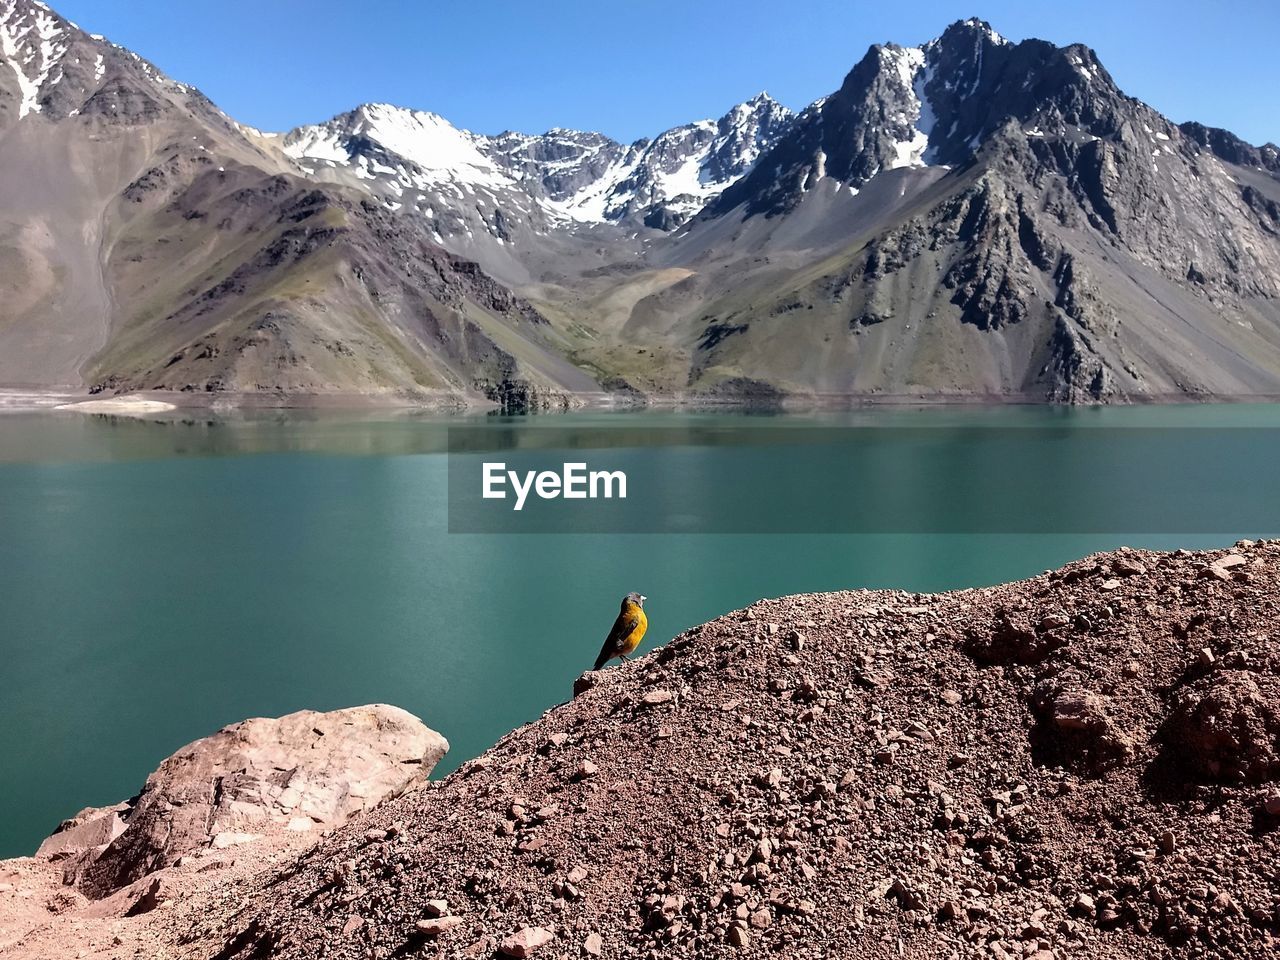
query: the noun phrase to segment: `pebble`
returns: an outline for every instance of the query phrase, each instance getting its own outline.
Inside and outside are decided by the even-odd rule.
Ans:
[[[550,943],[554,938],[554,934],[548,929],[541,927],[526,927],[502,940],[499,946],[499,952],[505,956],[520,958],[526,958],[532,956],[536,951]]]
[[[597,775],[599,771],[598,767],[594,762],[584,759],[577,764],[573,772],[573,779],[578,780],[588,779]]]
[[[419,920],[415,924],[415,931],[423,936],[432,937],[438,936],[462,924],[463,918],[455,916],[440,916]]]
[[[584,940],[582,949],[584,953],[590,956],[600,956],[603,948],[603,940],[600,934],[594,932],[589,934]]]
[[[1269,816],[1280,817],[1280,793],[1272,793],[1265,798],[1263,802],[1263,809]]]

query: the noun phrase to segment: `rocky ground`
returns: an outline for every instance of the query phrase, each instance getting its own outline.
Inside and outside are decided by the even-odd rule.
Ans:
[[[302,711],[279,718],[243,720],[180,749],[162,763],[134,798],[108,807],[86,809],[64,822],[42,844],[34,857],[0,862],[0,955],[31,958],[169,956],[173,942],[207,916],[240,909],[237,892],[274,864],[285,863],[314,844],[319,836],[359,814],[419,787],[448,748],[446,740],[407,712],[388,705],[372,705],[325,712]]]
[[[765,600],[688,632],[634,663],[583,676],[576,696],[451,775],[352,819],[298,858],[282,856],[229,878],[212,879],[136,919],[110,918],[112,938],[95,956],[257,958],[780,956],[793,957],[1280,957],[1280,715],[1280,540],[1209,553],[1124,551],[1089,558],[1022,583],[934,596],[866,591]],[[65,920],[28,937],[12,956],[75,956]],[[75,897],[47,886],[36,897]]]

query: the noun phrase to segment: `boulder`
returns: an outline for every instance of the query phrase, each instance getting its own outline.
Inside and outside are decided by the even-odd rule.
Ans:
[[[296,831],[308,822],[321,829],[342,824],[353,815],[402,794],[423,781],[448,749],[448,741],[406,711],[388,705],[371,705],[327,712],[303,711],[275,719],[254,718],[227,727],[174,753],[148,778],[139,795],[129,803],[102,811],[88,811],[66,823],[41,846],[41,855],[70,857],[64,875],[90,897],[102,898],[156,870],[172,865],[179,857],[205,847],[222,848],[251,842],[276,830]]]
[[[56,861],[108,845],[123,832],[126,826],[124,818],[130,809],[129,804],[123,803],[111,807],[87,808],[61,824],[40,846],[35,856]]]

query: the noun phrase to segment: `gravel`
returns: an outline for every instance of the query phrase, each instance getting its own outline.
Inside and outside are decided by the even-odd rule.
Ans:
[[[186,949],[219,959],[449,957],[973,957],[1024,958],[1263,957],[1280,952],[1280,649],[1280,541],[1242,542],[1229,551],[1101,554],[1021,583],[938,595],[864,591],[764,600],[683,634],[640,660],[581,678],[577,697],[506,737],[483,757],[335,832],[295,864],[262,877],[234,915],[210,913],[201,928],[185,932]]]

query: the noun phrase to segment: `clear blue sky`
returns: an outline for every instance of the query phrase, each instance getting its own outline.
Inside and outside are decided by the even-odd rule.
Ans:
[[[780,0],[664,0],[626,3],[615,0],[361,0],[49,0],[54,8],[86,29],[129,47],[178,79],[196,85],[236,119],[269,131],[320,121],[365,101],[384,101],[437,112],[457,125],[488,134],[509,128],[536,133],[553,126],[593,129],[627,141],[697,118],[715,116],[763,88],[794,109],[832,91],[872,42],[921,43],[955,20],[979,15],[1012,40],[1035,36],[1061,43],[1081,41],[1093,47],[1125,91],[1150,103],[1177,121],[1194,119],[1231,129],[1252,142],[1280,141],[1280,113],[1274,101],[1280,86],[1280,1],[1230,0],[1223,2],[1092,0],[1054,4],[1011,0],[960,3],[907,0],[808,0],[800,5]]]

